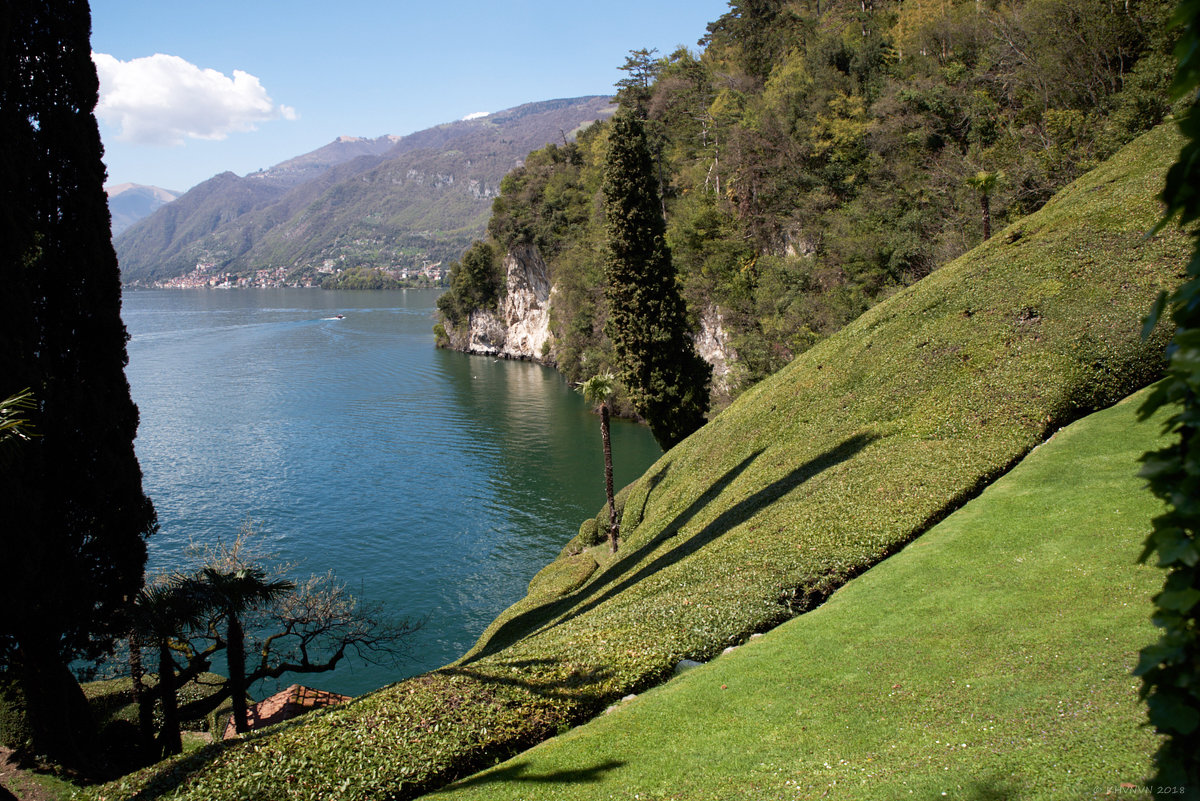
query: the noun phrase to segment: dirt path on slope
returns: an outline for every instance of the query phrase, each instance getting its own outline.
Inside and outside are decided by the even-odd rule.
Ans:
[[[0,747],[0,801],[56,801],[56,797],[44,789],[41,784],[29,777],[28,772],[18,768],[11,749]]]

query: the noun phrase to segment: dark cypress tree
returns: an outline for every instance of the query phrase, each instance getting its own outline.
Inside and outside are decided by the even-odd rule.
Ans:
[[[97,658],[129,629],[128,606],[142,584],[146,537],[156,528],[153,507],[144,494],[133,444],[138,418],[124,374],[127,335],[120,317],[120,275],[111,243],[100,139],[93,112],[98,96],[98,79],[90,56],[90,13],[86,0],[6,0],[0,7],[0,300],[0,398],[30,387],[38,407],[29,414],[36,437],[20,443],[17,457],[0,465],[4,497],[0,510],[0,667],[22,684],[35,750],[71,767],[89,767],[90,723],[82,693],[68,666],[73,660]]]
[[[613,119],[604,177],[607,245],[606,263],[609,316],[606,331],[615,348],[621,379],[637,412],[646,419],[658,443],[665,451],[703,425],[708,405],[711,368],[696,352],[689,331],[685,304],[680,294],[665,235],[658,184],[642,121],[625,109]]]

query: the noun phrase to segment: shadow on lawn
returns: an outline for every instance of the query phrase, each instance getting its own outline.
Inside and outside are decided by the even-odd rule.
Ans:
[[[1003,776],[992,776],[985,779],[973,781],[966,789],[966,795],[967,801],[1019,801],[1026,796],[1015,786],[1011,780]]]
[[[482,683],[509,687],[548,699],[567,700],[589,708],[604,699],[592,688],[603,684],[610,677],[608,669],[582,669],[548,681],[537,679],[537,667],[551,668],[558,660],[539,659],[511,661],[468,667],[541,627],[551,628],[590,610],[652,574],[682,560],[754,516],[760,510],[826,470],[848,460],[879,438],[875,435],[859,434],[792,469],[789,473],[726,509],[702,528],[624,578],[657,549],[678,535],[686,524],[717,497],[763,453],[756,450],[724,474],[655,537],[615,562],[596,581],[557,601],[528,611],[505,623],[474,657],[414,680],[431,680],[434,675],[456,675]],[[159,769],[147,787],[128,801],[145,801],[159,798],[175,790],[192,772],[218,755],[227,746],[217,742]],[[605,772],[623,765],[617,761],[591,767],[548,774],[524,775],[526,765],[519,763],[467,781],[457,786],[504,780],[535,782],[598,781]],[[1005,787],[981,786],[975,797],[982,801],[1004,798]],[[280,725],[294,725],[304,719],[299,718]]]
[[[773,503],[818,474],[835,465],[848,460],[877,439],[877,435],[858,434],[848,439],[834,448],[796,467],[786,475],[724,511],[702,529],[596,597],[589,600],[570,615],[547,626],[544,630],[551,629],[574,617],[582,615],[642,580],[688,557],[737,526],[747,521],[764,507]],[[684,523],[678,518],[657,537],[629,557],[632,562],[639,562],[642,554],[655,548],[662,542],[675,536]],[[760,451],[743,461],[736,469],[739,473]]]
[[[752,517],[762,509],[824,471],[851,458],[879,438],[873,434],[858,434],[799,465],[784,476],[730,507],[698,531],[627,576],[663,544],[674,538],[693,517],[717,498],[763,451],[755,451],[725,473],[657,535],[604,570],[600,577],[567,596],[519,614],[502,625],[479,651],[460,664],[467,665],[502,650],[516,641],[539,631],[545,631],[586,613],[647,577],[681,561]]]
[[[562,663],[556,659],[526,659],[489,663],[482,669],[472,669],[465,666],[452,666],[437,670],[438,675],[460,676],[475,680],[484,685],[497,685],[521,689],[539,697],[555,700],[567,700],[587,706],[599,703],[604,698],[601,694],[589,691],[589,688],[601,685],[611,677],[611,671],[605,668],[577,667],[564,677],[548,681],[536,678],[537,668],[551,668]]]
[[[145,781],[142,789],[133,795],[126,797],[125,801],[149,801],[162,798],[172,793],[197,771],[214,759],[230,745],[225,741],[217,741],[180,758],[159,764],[149,769],[150,777]]]
[[[647,505],[650,497],[669,471],[672,463],[667,463],[650,478],[646,492],[642,499],[641,506],[636,518],[634,526],[635,530],[644,518]]]
[[[518,614],[503,624],[476,653],[463,660],[460,664],[467,665],[500,651],[566,613],[582,601],[617,579],[661,543],[672,536],[697,513],[715,498],[763,452],[759,450],[751,454],[716,481],[655,538],[610,565],[596,580],[561,598]],[[651,479],[647,500],[667,469],[668,465]]]
[[[527,773],[529,767],[527,762],[517,762],[504,767],[498,768],[454,784],[449,789],[458,790],[482,785],[513,782],[536,783],[559,783],[563,784],[594,783],[602,780],[607,772],[622,767],[625,763],[620,761],[610,760],[590,767],[564,770],[540,774]]]

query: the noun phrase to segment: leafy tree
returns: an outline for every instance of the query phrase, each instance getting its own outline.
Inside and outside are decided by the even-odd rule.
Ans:
[[[439,310],[452,325],[458,326],[466,323],[471,312],[478,309],[495,310],[502,292],[503,284],[496,252],[488,242],[476,241],[463,255],[460,261],[452,263],[450,271],[450,288],[438,298],[437,305]]]
[[[637,412],[645,418],[659,444],[665,451],[703,425],[709,401],[708,390],[712,369],[696,352],[688,330],[687,311],[679,290],[666,239],[658,188],[642,122],[634,115],[623,110],[614,117],[605,167],[604,190],[607,242],[606,264],[609,317],[606,330],[613,343],[623,383]]]
[[[38,405],[29,415],[40,436],[23,444],[14,460],[0,464],[0,481],[7,490],[0,525],[0,553],[4,553],[4,574],[0,581],[0,662],[22,685],[35,752],[84,770],[93,764],[90,712],[69,664],[98,657],[128,631],[128,605],[142,583],[146,539],[156,526],[153,507],[142,491],[140,470],[133,449],[138,417],[124,376],[126,332],[120,318],[120,275],[110,239],[101,144],[93,112],[99,88],[89,42],[90,16],[86,0],[12,0],[0,6],[0,263],[6,287],[0,298],[0,397],[30,387]]]
[[[1147,334],[1166,310],[1177,329],[1168,350],[1168,374],[1140,412],[1145,417],[1167,404],[1179,404],[1179,411],[1167,421],[1167,430],[1178,438],[1165,448],[1145,455],[1143,472],[1152,491],[1167,503],[1167,512],[1156,518],[1141,558],[1144,562],[1154,555],[1168,574],[1162,591],[1155,596],[1154,623],[1163,630],[1157,642],[1143,649],[1135,672],[1143,678],[1141,694],[1148,704],[1150,721],[1164,738],[1155,758],[1157,772],[1152,781],[1156,797],[1200,799],[1200,548],[1200,231],[1193,231],[1198,241],[1187,269],[1187,280],[1169,296],[1162,297],[1146,322]],[[1186,141],[1175,164],[1170,168],[1162,197],[1168,207],[1159,228],[1178,216],[1181,225],[1195,227],[1200,219],[1200,0],[1180,0],[1175,19],[1184,31],[1177,48],[1178,62],[1174,91],[1188,102],[1178,121]]]
[[[185,576],[169,576],[144,587],[135,598],[133,615],[140,639],[149,641],[157,651],[158,662],[157,683],[154,694],[161,702],[162,722],[158,739],[158,756],[168,756],[180,753],[182,749],[177,691],[187,680],[181,680],[173,652],[173,642],[180,632],[202,624],[208,602],[198,582]],[[134,693],[139,701],[139,731],[143,741],[147,739],[150,717],[149,708],[150,696],[140,685]],[[135,686],[140,684],[141,676],[134,675]],[[141,666],[140,652],[135,664]]]
[[[249,566],[234,569],[204,568],[201,577],[205,597],[211,607],[223,617],[226,627],[226,658],[234,724],[238,733],[249,731],[246,703],[247,690],[246,671],[245,633],[242,621],[243,616],[249,609],[273,602],[295,588],[295,583],[284,580],[269,580],[265,569]]]
[[[651,95],[650,88],[663,67],[663,60],[654,58],[658,49],[642,49],[629,51],[626,61],[619,69],[627,73],[627,77],[619,80],[616,84],[618,89],[617,98],[622,106],[634,110],[640,117],[645,118]]]
[[[523,165],[510,172],[501,182],[501,195],[494,201],[488,225],[489,236],[502,248],[507,249],[520,244],[535,245],[545,258],[551,258],[560,251],[564,235],[586,218],[592,197],[579,186],[579,173],[583,158],[579,144],[573,142],[561,147],[553,143],[528,155]]]
[[[228,700],[235,706],[235,728],[243,732],[247,725],[245,702],[248,688],[261,680],[278,678],[287,673],[317,673],[333,670],[350,654],[371,662],[396,658],[406,638],[421,625],[417,621],[387,621],[379,607],[363,605],[331,574],[315,575],[297,584],[281,577],[291,566],[276,563],[256,545],[253,528],[245,527],[232,542],[193,549],[193,563],[187,570],[156,578],[139,594],[135,618],[139,638],[131,643],[131,664],[141,661],[133,652],[145,644],[154,648],[159,660],[159,682],[152,687],[139,687],[139,718],[148,728],[155,702],[160,705],[163,722],[159,733],[160,753],[177,753],[180,721],[202,718]],[[178,689],[212,669],[212,662],[223,653],[230,677],[215,691],[180,708],[177,698]],[[255,654],[247,665],[246,654]]]
[[[701,43],[727,55],[732,63],[754,79],[764,81],[770,73],[773,65],[794,41],[800,27],[798,18],[785,0],[731,0],[729,11],[707,26],[707,32]]]
[[[613,472],[610,433],[610,420],[609,399],[615,391],[615,376],[609,372],[591,377],[581,385],[580,390],[588,404],[599,405],[601,424],[605,477],[605,485],[609,516],[609,526],[608,535],[610,550],[615,553],[619,543],[619,524],[617,517],[614,497]]]

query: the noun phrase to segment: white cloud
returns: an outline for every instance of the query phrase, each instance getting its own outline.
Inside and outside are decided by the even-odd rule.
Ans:
[[[236,69],[230,77],[212,69],[202,69],[179,57],[161,54],[124,61],[103,53],[93,53],[100,81],[100,94],[96,112],[99,118],[119,130],[118,139],[136,144],[181,145],[187,138],[221,140],[233,132],[254,130],[258,123],[280,118],[297,119],[295,109],[274,103],[257,77]]]
[[[481,118],[489,116],[490,112],[481,111],[468,114],[462,118],[461,117],[462,121],[467,121]]]

